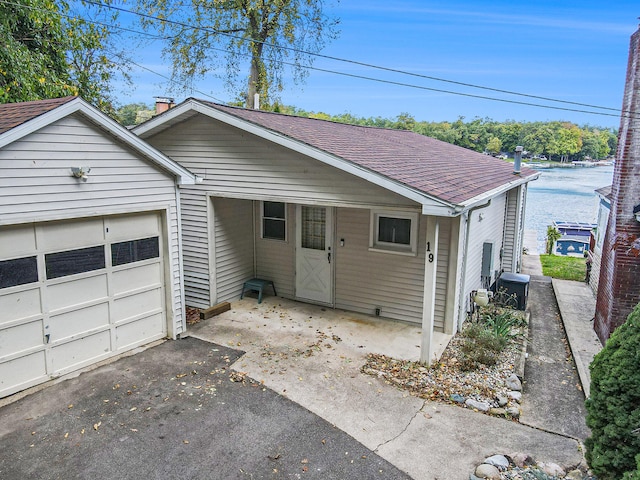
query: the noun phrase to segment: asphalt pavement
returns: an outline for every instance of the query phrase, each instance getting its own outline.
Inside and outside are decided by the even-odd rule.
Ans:
[[[44,389],[10,404],[0,409],[0,478],[9,480],[38,479],[287,479],[291,478],[344,479],[358,478],[406,479],[410,477],[337,428],[295,403],[229,368],[244,353],[193,338],[170,341]]]

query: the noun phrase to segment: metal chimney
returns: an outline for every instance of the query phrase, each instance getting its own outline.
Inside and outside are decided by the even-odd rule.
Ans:
[[[513,173],[516,174],[520,174],[521,172],[521,166],[523,147],[521,146],[516,146],[515,150],[514,161],[514,168]]]

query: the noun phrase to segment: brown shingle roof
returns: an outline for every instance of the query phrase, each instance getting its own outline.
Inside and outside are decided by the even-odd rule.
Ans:
[[[504,161],[409,131],[357,126],[328,121],[225,106],[205,101],[200,102],[204,104],[309,145],[375,172],[417,190],[452,204],[461,204],[468,200],[521,178],[526,178],[538,174],[533,169],[523,168],[519,177],[513,174],[513,165]]]
[[[74,95],[62,98],[43,100],[32,101],[17,103],[0,104],[0,134],[1,134],[60,106],[76,98]]]
[[[612,185],[607,185],[609,186],[602,187],[595,190],[595,192],[601,195],[610,201],[612,200]]]

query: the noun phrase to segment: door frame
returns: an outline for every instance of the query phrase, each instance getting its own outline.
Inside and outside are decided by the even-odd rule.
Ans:
[[[296,276],[294,283],[294,297],[298,300],[310,303],[325,305],[333,307],[335,302],[335,236],[336,211],[335,207],[320,205],[316,205],[296,204],[296,212],[295,255]],[[303,250],[301,246],[302,232],[302,207],[320,208],[324,208],[326,212],[326,223],[325,240],[327,249],[323,253],[324,256],[330,254],[330,262],[326,280],[329,282],[327,301],[316,299],[311,299],[298,295],[299,286],[298,283],[298,263]]]

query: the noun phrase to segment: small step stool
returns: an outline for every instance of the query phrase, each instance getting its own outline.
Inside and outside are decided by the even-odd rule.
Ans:
[[[254,278],[244,282],[243,287],[242,293],[240,298],[242,299],[246,291],[258,291],[258,303],[260,304],[262,301],[263,291],[265,287],[270,286],[273,290],[275,296],[278,296],[275,288],[274,281],[262,279]]]

